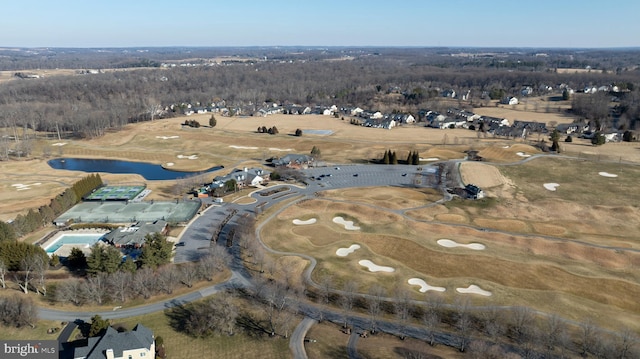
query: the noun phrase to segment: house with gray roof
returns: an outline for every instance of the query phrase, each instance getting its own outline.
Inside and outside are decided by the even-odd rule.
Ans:
[[[168,223],[163,220],[155,220],[157,221],[147,223],[143,222],[138,222],[130,226],[120,227],[106,234],[102,240],[118,248],[141,248],[145,243],[145,239],[147,235],[157,233],[164,235],[168,234]]]
[[[106,331],[101,337],[96,337],[88,338],[87,346],[77,347],[74,350],[73,359],[132,359],[136,358],[153,359],[155,356],[155,339],[152,331],[141,324],[137,324],[131,331],[121,333],[110,327]]]
[[[306,168],[314,161],[313,157],[307,155],[301,154],[290,154],[278,159],[273,159],[272,164],[276,167],[301,168]]]

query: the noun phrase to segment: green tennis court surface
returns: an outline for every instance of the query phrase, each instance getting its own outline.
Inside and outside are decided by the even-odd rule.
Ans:
[[[132,200],[142,192],[145,188],[145,186],[106,186],[98,189],[89,195],[85,197],[85,200],[90,201],[121,201]]]

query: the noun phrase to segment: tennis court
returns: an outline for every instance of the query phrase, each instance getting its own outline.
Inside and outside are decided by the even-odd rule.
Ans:
[[[106,186],[98,189],[85,198],[85,200],[90,201],[121,201],[132,200],[138,196],[146,187],[144,186]]]
[[[150,222],[158,220],[164,220],[168,222],[186,222],[193,218],[200,208],[201,204],[200,200],[189,200],[185,201],[157,201],[141,202],[111,201],[107,202],[99,201],[83,202],[73,207],[62,215],[55,219],[54,224],[61,226],[67,223],[71,220],[75,223],[134,223],[139,221]]]

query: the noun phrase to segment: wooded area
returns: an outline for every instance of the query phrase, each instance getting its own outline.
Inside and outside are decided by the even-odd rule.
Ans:
[[[618,51],[615,56],[605,52],[584,53],[550,52],[546,58],[524,52],[505,52],[491,55],[456,56],[455,51],[446,49],[339,50],[323,52],[310,50],[301,54],[284,50],[280,52],[252,49],[242,60],[213,62],[204,58],[191,59],[188,66],[178,60],[182,54],[177,50],[166,54],[160,51],[146,53],[151,59],[138,59],[113,55],[109,57],[92,52],[52,55],[50,61],[30,59],[41,69],[67,65],[76,69],[130,67],[125,69],[64,76],[47,76],[35,79],[21,78],[5,82],[0,88],[0,126],[7,129],[3,141],[5,150],[11,137],[16,142],[22,137],[17,129],[22,128],[48,132],[53,136],[97,137],[112,129],[117,129],[128,123],[181,114],[181,105],[205,106],[214,103],[224,103],[225,107],[242,109],[244,115],[251,114],[266,103],[316,105],[356,106],[390,112],[397,111],[417,114],[419,109],[438,109],[442,91],[452,89],[459,93],[468,93],[468,99],[459,103],[461,108],[488,104],[491,93],[498,91],[506,96],[518,95],[523,86],[532,87],[534,95],[547,94],[546,85],[556,88],[561,84],[579,91],[587,86],[615,85],[624,91],[614,95],[620,99],[616,107],[619,114],[628,120],[627,128],[633,129],[640,114],[640,73],[634,51]],[[577,114],[592,119],[609,110],[592,102],[577,101]],[[30,58],[20,58],[20,62],[12,62],[0,58],[0,68],[16,68],[17,64],[29,69]],[[590,66],[591,72],[558,73],[560,66]],[[155,66],[136,69],[132,61]],[[26,141],[18,151],[28,153],[29,147]],[[216,52],[202,50],[201,54],[213,56]],[[229,54],[230,49],[222,49],[219,54]]]

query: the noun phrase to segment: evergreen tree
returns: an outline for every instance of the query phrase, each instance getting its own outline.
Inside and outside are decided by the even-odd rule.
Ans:
[[[165,236],[159,233],[154,233],[152,234],[148,234],[145,238],[145,245],[143,246],[142,253],[139,260],[143,268],[144,267],[156,268],[159,266],[170,263],[173,246],[172,243],[168,242]]]
[[[560,153],[560,148],[559,143],[560,135],[558,131],[554,129],[550,136],[550,140],[552,141],[551,151],[556,151],[554,152]]]
[[[108,319],[103,319],[100,315],[96,314],[91,319],[91,321],[88,334],[86,335],[89,337],[96,337],[102,335],[106,330],[109,326],[110,324]]]
[[[321,157],[321,151],[318,147],[314,146],[313,147],[310,153],[311,155],[312,156],[317,159]]]
[[[50,260],[48,256],[42,247],[24,242],[12,241],[4,241],[0,241],[0,259],[4,262],[7,267],[7,270],[12,271],[16,271],[20,270],[20,266],[23,259],[36,256],[41,256],[45,264]]]
[[[389,156],[390,150],[386,150],[388,151],[385,151],[382,161],[383,164],[389,164],[390,162],[390,154]]]
[[[397,155],[396,157],[396,153],[394,150],[391,154],[390,159],[391,164],[397,165],[398,164]]]
[[[73,247],[68,257],[67,258],[67,264],[70,268],[75,269],[82,269],[86,267],[87,265],[87,259],[83,251],[76,247]]]
[[[213,128],[214,127],[217,125],[217,121],[214,115],[212,114],[209,120],[209,126]]]
[[[132,258],[131,256],[127,256],[126,260],[122,262],[121,263],[119,269],[120,270],[126,272],[133,273],[137,270],[137,266],[135,262]]]
[[[599,132],[596,132],[591,140],[591,142],[592,144],[597,146],[605,144],[606,140],[605,135]]]
[[[296,129],[295,134],[295,136],[302,136],[303,133],[301,129],[297,128],[299,129]]]
[[[3,221],[0,221],[0,242],[3,241],[14,241],[17,237],[13,226]]]
[[[87,259],[87,269],[89,274],[94,275],[101,272],[112,274],[117,271],[122,261],[122,255],[119,250],[114,247],[101,245],[97,243],[91,248],[91,252]]]

